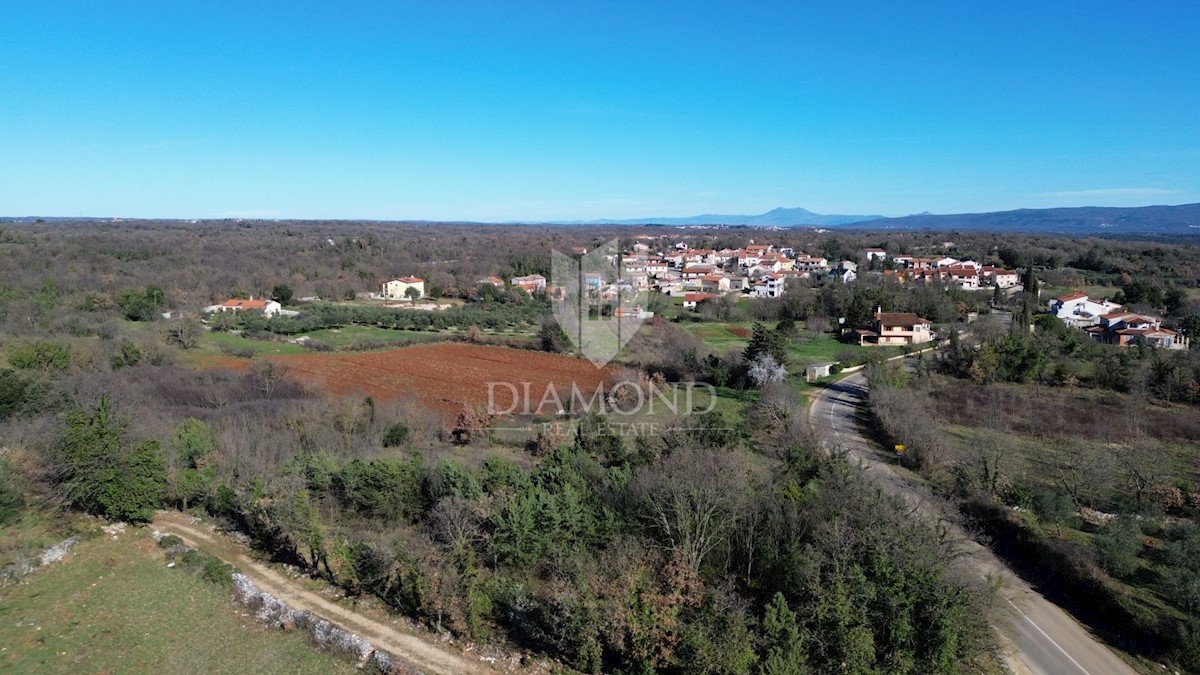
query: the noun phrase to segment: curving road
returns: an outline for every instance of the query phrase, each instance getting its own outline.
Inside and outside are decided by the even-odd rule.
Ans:
[[[833,384],[814,400],[809,410],[810,420],[826,450],[843,450],[850,461],[861,466],[889,493],[902,497],[915,513],[946,526],[962,556],[980,576],[999,582],[1002,622],[996,627],[1009,646],[1007,659],[1013,672],[1041,675],[1135,675],[1135,671],[1064,611],[1044,598],[1008,569],[1006,565],[989,550],[973,540],[955,524],[942,519],[941,504],[924,487],[913,483],[896,470],[881,449],[861,433],[860,413],[864,411],[867,382],[863,373],[856,373]]]

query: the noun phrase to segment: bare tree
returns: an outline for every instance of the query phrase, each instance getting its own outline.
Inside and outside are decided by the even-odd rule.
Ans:
[[[746,472],[736,455],[708,450],[678,449],[659,463],[640,468],[631,479],[630,491],[639,512],[661,545],[673,551],[692,572],[699,572],[702,565],[718,547],[725,545],[742,515],[740,495],[745,492]]]

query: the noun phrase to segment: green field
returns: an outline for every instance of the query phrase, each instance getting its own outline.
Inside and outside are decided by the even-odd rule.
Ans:
[[[337,348],[343,348],[359,344],[382,344],[409,341],[419,341],[435,339],[439,333],[428,331],[417,331],[382,328],[371,326],[352,326],[333,328],[313,331],[303,334],[313,339],[332,345]]]
[[[218,350],[222,349],[239,351],[246,350],[252,351],[256,354],[275,355],[301,354],[307,352],[301,345],[283,342],[268,341],[246,338],[234,333],[209,331],[204,333],[201,344],[205,344]]]
[[[1107,286],[1088,285],[1081,287],[1044,287],[1041,298],[1048,303],[1050,299],[1059,297],[1077,291],[1085,292],[1092,299],[1106,298],[1111,299],[1115,294],[1121,290],[1119,287],[1111,286]]]
[[[805,330],[800,330],[797,337],[788,341],[788,352],[794,366],[814,363],[840,361],[845,357],[853,355],[855,361],[878,349],[846,344],[839,341],[831,334],[815,334]],[[736,337],[727,327],[741,328],[750,331],[754,322],[724,323],[698,323],[692,322],[679,324],[684,328],[702,340],[707,347],[721,356],[733,350],[740,351],[748,344],[748,339]],[[774,324],[767,321],[768,328],[774,328]]]
[[[228,591],[204,581],[182,567],[167,568],[163,554],[146,531],[131,528],[115,540],[105,535],[79,544],[65,560],[32,573],[24,582],[0,590],[0,671],[30,673],[92,672],[155,673],[355,673],[353,664],[316,649],[300,633],[280,633],[259,624],[231,600]]]
[[[275,340],[263,340],[248,338],[232,333],[210,331],[204,333],[203,342],[215,350],[248,350],[258,355],[286,355],[310,353],[303,345],[285,341],[306,336],[339,350],[357,347],[385,346],[391,347],[401,343],[418,343],[436,341],[462,334],[463,331],[452,328],[441,331],[418,331],[351,325],[338,328],[321,329],[293,336],[280,336]],[[492,337],[503,339],[532,339],[537,333],[526,329],[512,329],[500,330],[482,329],[481,334],[485,340]]]

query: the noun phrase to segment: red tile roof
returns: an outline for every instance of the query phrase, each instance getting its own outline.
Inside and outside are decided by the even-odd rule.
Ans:
[[[930,323],[927,319],[922,318],[918,315],[914,313],[890,313],[878,312],[875,317],[883,326],[911,326]]]
[[[248,310],[265,310],[267,305],[267,300],[228,299],[222,306],[226,308]]]

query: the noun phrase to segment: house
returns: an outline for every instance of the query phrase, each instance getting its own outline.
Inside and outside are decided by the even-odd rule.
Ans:
[[[1086,293],[1074,292],[1057,298],[1049,302],[1048,311],[1055,316],[1069,325],[1076,327],[1085,327],[1099,324],[1101,316],[1119,310],[1121,306],[1103,299],[1098,302],[1090,300]]]
[[[476,281],[476,286],[485,285],[490,285],[499,288],[504,288],[504,283],[503,279],[497,276],[489,276]]]
[[[692,309],[696,308],[698,304],[704,301],[721,297],[711,293],[688,293],[684,295],[683,307]]]
[[[887,254],[885,250],[881,248],[864,248],[864,254],[868,262],[871,262],[876,260],[883,261],[887,259]]]
[[[716,293],[727,292],[731,290],[731,281],[728,277],[717,275],[708,275],[700,278],[702,291],[708,293]]]
[[[738,265],[743,268],[750,268],[759,265],[763,258],[762,254],[750,252],[749,250],[739,250],[734,252],[732,258],[736,260]]]
[[[953,265],[945,268],[945,272],[949,280],[958,287],[964,290],[977,290],[980,285],[980,278],[977,268],[967,265]]]
[[[683,269],[682,278],[685,280],[699,280],[706,276],[713,275],[715,270],[712,266],[690,265]]]
[[[613,316],[619,318],[629,318],[643,320],[653,318],[654,312],[647,311],[640,307],[623,307],[618,307],[613,310]]]
[[[547,281],[545,277],[539,274],[533,274],[530,275],[515,277],[509,280],[513,287],[520,288],[530,293],[541,291],[545,291]]]
[[[763,275],[755,284],[752,292],[755,297],[775,298],[782,297],[786,291],[787,279],[796,277],[793,275],[777,274]]]
[[[932,266],[938,268],[948,267],[960,264],[959,260],[953,257],[943,256],[932,260]]]
[[[903,259],[906,268],[917,270],[929,270],[935,268],[937,259],[933,258],[913,257],[908,257],[902,258],[898,257],[894,259],[898,264]]]
[[[888,313],[877,311],[870,329],[857,329],[852,332],[859,345],[907,345],[927,343],[934,339],[930,321],[912,313]]]
[[[280,314],[282,307],[279,303],[273,300],[256,299],[252,297],[248,299],[230,299],[221,304],[204,307],[203,312],[207,314],[217,312],[254,312],[262,314],[265,318],[270,318]]]
[[[1118,310],[1101,316],[1098,324],[1085,329],[1095,340],[1108,344],[1127,346],[1142,344],[1151,347],[1166,349],[1188,349],[1188,341],[1174,331],[1161,327],[1161,319]]]
[[[425,291],[424,280],[413,276],[395,278],[382,284],[382,297],[389,299],[400,299],[409,297],[408,293],[409,289],[415,289],[417,294],[416,297],[421,298],[425,296]]]
[[[817,257],[805,255],[801,255],[796,258],[794,264],[795,269],[803,271],[823,271],[827,269],[828,265],[828,260],[823,257]]]
[[[997,287],[1001,289],[1013,288],[1019,284],[1019,274],[1015,271],[992,266],[985,266],[981,268],[981,278],[986,285]]]
[[[589,272],[584,275],[583,282],[584,288],[591,290],[600,290],[604,285],[604,276],[598,272]]]
[[[842,283],[849,283],[853,281],[857,278],[857,264],[850,261],[840,261],[837,266],[829,271],[829,275]]]
[[[646,261],[645,265],[647,274],[652,276],[657,275],[665,275],[670,268],[668,264],[664,260],[651,258]]]

